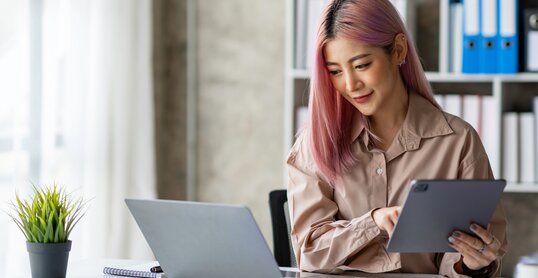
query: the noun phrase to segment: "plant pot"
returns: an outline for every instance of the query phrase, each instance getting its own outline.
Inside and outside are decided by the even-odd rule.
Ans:
[[[67,268],[69,252],[71,249],[71,240],[63,243],[39,243],[27,242],[27,250],[29,254],[32,278],[65,278]]]

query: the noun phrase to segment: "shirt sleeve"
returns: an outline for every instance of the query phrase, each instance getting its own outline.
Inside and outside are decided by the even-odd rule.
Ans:
[[[488,158],[478,135],[472,128],[466,136],[465,146],[462,152],[462,159],[459,166],[458,173],[458,179],[494,179]],[[508,244],[506,234],[506,218],[503,207],[501,202],[499,202],[489,225],[489,229],[495,237],[502,243],[497,259],[498,268],[494,277],[500,276],[501,268],[501,260],[507,250]],[[451,277],[468,277],[458,273],[454,270],[454,266],[461,258],[460,253],[445,253],[441,262],[439,274]]]
[[[304,271],[331,273],[338,273],[345,270],[339,266],[345,265],[348,259],[357,255],[366,246],[370,244],[376,244],[373,239],[383,234],[374,222],[370,211],[360,217],[349,220],[337,220],[338,207],[333,198],[333,188],[321,178],[311,158],[304,139],[298,139],[287,160],[289,178],[288,189],[288,201],[292,223],[291,236],[294,251],[299,268]],[[383,248],[380,244],[373,248]]]

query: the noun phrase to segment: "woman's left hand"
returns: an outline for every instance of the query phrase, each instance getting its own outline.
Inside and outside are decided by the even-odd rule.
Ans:
[[[456,231],[448,238],[450,246],[459,252],[463,258],[463,262],[468,269],[477,270],[487,266],[497,259],[497,253],[501,246],[501,242],[485,229],[476,224],[471,224],[471,230],[476,235],[469,235],[460,231]]]

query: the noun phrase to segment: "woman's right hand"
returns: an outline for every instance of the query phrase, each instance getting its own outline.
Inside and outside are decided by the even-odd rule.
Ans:
[[[374,210],[372,213],[373,220],[380,229],[387,232],[392,237],[393,230],[401,211],[401,206],[395,206],[393,207],[379,208]]]

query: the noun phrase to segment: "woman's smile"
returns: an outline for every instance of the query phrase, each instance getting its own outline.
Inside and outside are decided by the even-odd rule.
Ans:
[[[371,91],[371,92],[367,94],[362,96],[358,96],[353,98],[357,103],[362,104],[367,102],[372,94],[373,94],[373,91]]]

